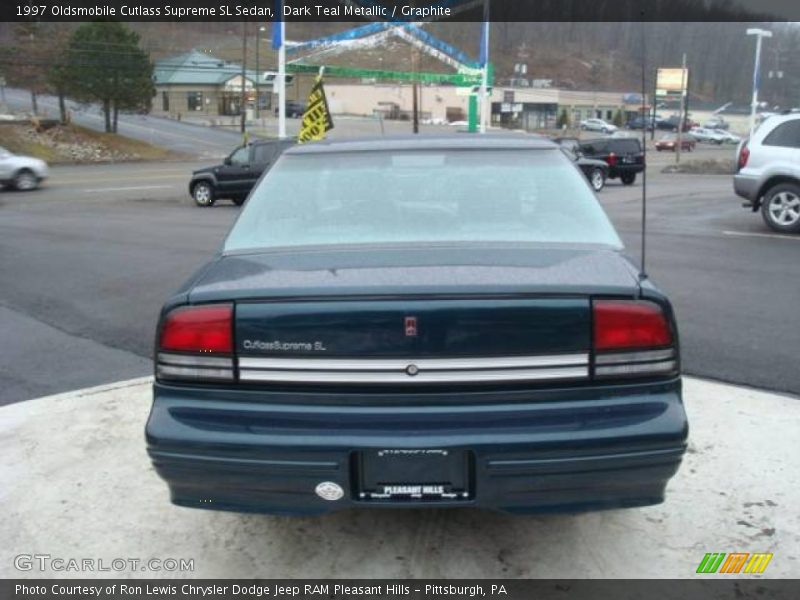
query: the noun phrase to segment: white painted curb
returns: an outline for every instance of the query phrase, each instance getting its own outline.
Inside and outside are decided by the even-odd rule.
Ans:
[[[213,512],[174,507],[169,503],[166,487],[153,472],[146,454],[143,431],[151,400],[149,376],[0,407],[0,441],[3,457],[0,469],[0,500],[4,518],[0,526],[0,577],[341,577],[483,577],[582,578],[597,577],[692,578],[705,552],[774,552],[774,557],[762,577],[796,577],[800,570],[800,447],[800,399],[685,377],[685,399],[691,427],[690,450],[662,506],[565,516],[514,517],[472,510],[363,510],[312,518],[286,518]],[[194,559],[193,573],[17,571],[14,556],[38,553],[66,559],[102,559],[107,566],[114,558]]]

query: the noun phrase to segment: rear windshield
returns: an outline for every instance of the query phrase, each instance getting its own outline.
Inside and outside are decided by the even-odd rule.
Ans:
[[[622,248],[621,242],[582,175],[559,150],[512,151],[390,151],[331,154],[285,155],[256,187],[225,242],[225,251],[306,246],[459,242],[511,242],[589,244]]]
[[[637,153],[641,152],[641,145],[637,139],[617,139],[610,142],[613,151],[620,154],[625,153]]]

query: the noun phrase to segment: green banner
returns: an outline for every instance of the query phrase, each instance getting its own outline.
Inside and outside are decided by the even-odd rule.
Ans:
[[[394,71],[386,70],[353,68],[337,66],[324,66],[324,72],[326,76],[354,78],[368,78],[385,80],[432,83],[446,83],[461,86],[473,86],[481,84],[481,70],[471,69],[456,73],[431,73],[407,71]],[[311,65],[299,63],[291,63],[286,65],[287,72],[298,73],[318,73],[321,65]]]

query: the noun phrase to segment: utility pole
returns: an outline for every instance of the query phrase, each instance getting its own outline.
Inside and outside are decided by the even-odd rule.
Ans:
[[[255,52],[255,117],[257,121],[260,117],[260,99],[259,86],[261,75],[259,62],[260,40],[260,32],[264,30],[264,27],[259,25],[256,29]]]
[[[246,134],[246,72],[245,68],[247,45],[247,21],[243,22],[242,45],[242,57],[241,80],[240,114],[241,115],[240,128],[242,134]]]
[[[419,84],[417,80],[418,66],[419,57],[416,48],[412,48],[412,62],[414,77],[412,88],[412,130],[414,134],[419,134],[419,117],[418,94],[418,86]]]
[[[750,138],[752,138],[756,124],[756,115],[758,104],[758,97],[760,78],[760,59],[761,55],[762,39],[772,37],[772,31],[756,28],[750,28],[746,30],[746,35],[753,35],[757,36],[753,77],[753,90],[751,107],[750,126]]]
[[[484,0],[483,13],[481,55],[482,61],[482,75],[480,89],[480,126],[479,130],[482,134],[486,133],[489,119],[490,109],[488,94],[488,79],[490,34],[489,7],[490,0]]]
[[[286,104],[285,57],[285,22],[282,16],[281,16],[277,26],[278,48],[278,101],[279,105],[278,118],[278,136],[281,140],[286,138]],[[275,45],[275,30],[273,30],[273,48]]]
[[[677,135],[676,156],[676,164],[680,162],[682,143],[682,136],[685,118],[684,115],[684,104],[685,98],[684,94],[688,95],[688,91],[686,88],[686,53],[684,53],[682,59],[681,81],[679,107],[679,115]]]

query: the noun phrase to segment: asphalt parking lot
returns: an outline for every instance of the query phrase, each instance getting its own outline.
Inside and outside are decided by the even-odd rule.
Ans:
[[[0,192],[0,328],[4,351],[0,359],[0,404],[149,374],[155,320],[162,301],[216,250],[239,209],[224,201],[210,209],[196,208],[185,191],[190,170],[208,162],[166,162],[53,168],[52,178],[43,189],[31,193]],[[799,285],[800,237],[773,235],[757,216],[743,209],[732,192],[730,176],[661,174],[659,169],[673,157],[654,154],[649,172],[648,252],[647,271],[670,296],[677,308],[685,369],[688,374],[800,395],[800,370],[796,368],[800,329],[795,326]],[[612,180],[599,196],[632,254],[638,261],[641,184],[626,187]],[[709,155],[727,150],[703,149]]]

